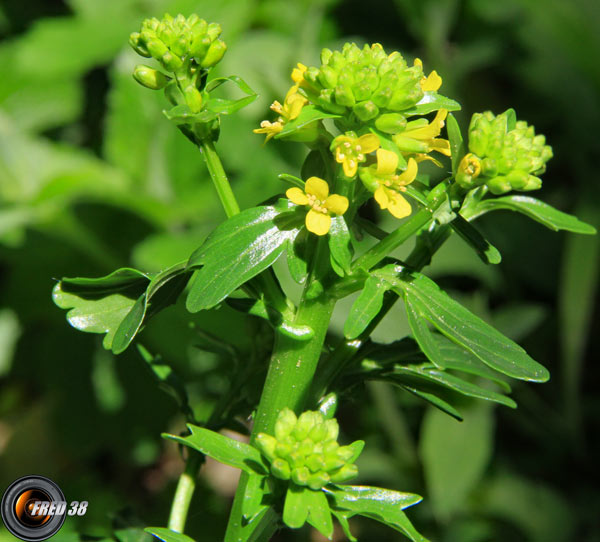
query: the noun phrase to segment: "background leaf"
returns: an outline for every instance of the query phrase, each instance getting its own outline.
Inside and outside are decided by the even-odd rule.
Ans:
[[[483,403],[478,403],[467,409],[463,409],[464,419],[460,424],[436,410],[429,409],[423,421],[420,448],[420,454],[423,462],[426,481],[433,509],[437,517],[443,521],[447,521],[464,507],[470,493],[481,479],[491,457],[493,446],[493,410]]]

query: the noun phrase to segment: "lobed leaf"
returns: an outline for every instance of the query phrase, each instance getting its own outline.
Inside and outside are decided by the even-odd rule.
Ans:
[[[396,366],[391,374],[382,375],[382,379],[388,380],[396,380],[400,383],[407,384],[416,389],[419,389],[419,381],[424,381],[439,385],[463,395],[494,402],[513,408],[517,406],[514,400],[502,394],[481,387],[444,371],[425,365],[426,366]]]
[[[198,451],[220,462],[240,469],[250,474],[256,474],[263,475],[267,473],[268,469],[264,462],[260,453],[257,449],[247,444],[225,436],[219,433],[200,427],[191,424],[187,424],[191,434],[185,437],[168,434],[163,434],[163,438],[173,440]]]
[[[331,220],[331,224],[328,236],[328,243],[330,251],[330,256],[332,267],[337,274],[342,277],[350,273],[353,253],[350,232],[343,216],[333,216]]]
[[[549,373],[545,368],[531,358],[522,348],[448,296],[430,279],[420,273],[407,271],[398,265],[391,274],[388,267],[375,272],[392,283],[394,290],[404,298],[420,314],[443,334],[472,353],[491,368],[514,378],[538,382],[543,382],[549,380]]]
[[[55,287],[52,294],[54,303],[61,308],[68,309],[67,320],[72,326],[81,331],[95,333],[104,333],[103,347],[111,350],[115,335],[121,324],[139,299],[144,293],[150,281],[149,277],[143,273],[134,269],[122,268],[104,277],[94,278],[64,278]]]
[[[585,234],[596,234],[596,228],[580,220],[574,216],[558,210],[551,206],[532,197],[520,195],[507,196],[487,199],[480,202],[476,208],[475,213],[475,217],[488,212],[503,209],[521,213],[555,231],[564,230],[576,233]]]
[[[247,209],[225,221],[209,236],[201,247],[192,254],[188,263],[188,269],[199,269],[192,281],[186,304],[189,311],[194,312],[214,307],[240,286],[273,264],[281,254],[289,241],[293,241],[298,233],[304,218],[303,213],[295,212],[287,200],[281,200],[278,204]]]
[[[423,499],[416,494],[403,493],[387,489],[365,486],[338,486],[334,488],[327,487],[325,491],[332,497],[336,507],[351,512],[355,515],[361,515],[383,523],[401,532],[414,542],[426,542],[425,538],[417,532],[406,515],[402,510],[419,502]]]
[[[481,260],[487,264],[499,264],[501,261],[501,255],[497,248],[492,245],[470,222],[465,220],[458,212],[450,224],[453,229],[473,248]]]
[[[369,276],[366,280],[360,294],[353,304],[351,308],[344,326],[344,335],[348,340],[352,340],[359,336],[368,326],[381,310],[385,293],[390,287],[386,281],[374,276]]]
[[[415,305],[406,298],[405,305],[409,326],[416,341],[422,351],[433,364],[442,369],[446,367],[445,360],[439,349],[438,344],[435,339],[434,335],[428,326],[428,322],[424,319],[423,315]]]

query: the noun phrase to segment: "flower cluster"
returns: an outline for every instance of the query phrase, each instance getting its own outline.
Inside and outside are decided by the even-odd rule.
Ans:
[[[221,26],[216,23],[208,23],[194,14],[187,18],[180,14],[174,18],[167,14],[160,20],[155,18],[147,19],[143,22],[140,32],[133,32],[130,37],[130,43],[136,52],[142,56],[155,59],[160,62],[165,69],[173,72],[182,67],[186,59],[193,59],[197,66],[206,69],[212,67],[221,60],[226,50],[226,44],[218,38],[221,33]]]
[[[339,428],[336,419],[326,419],[323,414],[317,411],[306,411],[298,417],[289,409],[284,409],[279,414],[275,427],[275,437],[261,432],[257,435],[256,446],[270,463],[270,469],[273,476],[282,480],[290,480],[301,486],[306,486],[314,490],[319,490],[330,482],[341,483],[355,477],[359,471],[353,463],[361,452],[364,445],[363,441],[356,441],[348,446],[340,446],[337,442]]]
[[[449,110],[441,106],[457,109],[459,104],[436,94],[442,83],[441,77],[434,71],[425,77],[422,63],[418,58],[410,66],[398,51],[387,54],[380,44],[366,45],[361,49],[355,43],[346,43],[340,52],[323,48],[320,67],[307,67],[299,62],[290,75],[294,83],[282,103],[275,101],[270,108],[279,115],[275,122],[263,121],[255,133],[265,134],[267,141],[274,137],[305,142],[315,146],[330,140],[329,147],[334,159],[341,166],[336,176],[346,181],[353,181],[358,176],[383,210],[387,208],[394,217],[403,218],[411,213],[411,206],[401,194],[416,177],[418,161],[429,160],[440,166],[440,162],[431,155],[434,151],[450,157],[450,143],[440,136]],[[330,210],[323,206],[312,207],[310,231],[322,235],[329,231]],[[323,122],[327,118],[333,118],[335,127],[342,133],[334,137],[325,130]],[[288,198],[294,203],[305,205],[307,196],[295,191],[288,191]],[[436,112],[435,118],[429,120],[421,115]],[[360,189],[349,189],[354,196],[360,198]],[[316,227],[315,212],[321,213]]]
[[[355,43],[346,43],[341,51],[323,50],[321,54],[321,66],[307,68],[303,75],[302,87],[310,101],[320,106],[326,111],[337,114],[346,115],[351,112],[362,122],[370,121],[386,111],[400,112],[416,105],[425,94],[421,84],[424,77],[421,63],[417,62],[412,66],[408,66],[401,54],[397,52],[388,55],[380,44],[366,45],[361,49]]]
[[[166,71],[175,74],[175,79],[149,66],[139,64],[134,71],[134,78],[145,87],[156,90],[163,88],[174,105],[183,101],[194,114],[202,109],[203,98],[201,91],[205,81],[204,74],[221,60],[226,51],[226,44],[218,38],[221,33],[221,26],[216,23],[208,23],[194,14],[187,18],[180,14],[174,18],[167,14],[160,20],[155,18],[143,20],[140,32],[131,33],[129,43],[140,56],[156,59]]]
[[[461,160],[456,177],[457,183],[466,189],[485,184],[493,194],[502,194],[511,190],[528,191],[540,188],[542,183],[538,175],[544,172],[546,163],[552,156],[552,148],[545,144],[545,136],[535,134],[534,127],[529,125],[524,121],[517,121],[512,110],[496,116],[489,112],[474,114],[469,127],[469,153]]]

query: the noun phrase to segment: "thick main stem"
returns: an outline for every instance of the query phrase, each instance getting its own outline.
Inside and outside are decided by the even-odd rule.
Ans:
[[[298,326],[309,326],[313,332],[309,340],[304,340],[279,333],[276,340],[265,383],[256,415],[251,438],[252,443],[260,432],[272,434],[279,412],[286,407],[299,413],[305,408],[313,378],[318,365],[330,320],[336,300],[323,293],[313,298],[310,294],[314,291],[315,283],[319,280],[317,276],[324,260],[328,255],[324,239],[319,239],[313,262],[312,271],[306,285],[294,322]],[[248,475],[242,473],[231,512],[225,542],[242,542],[247,535],[242,536],[242,502],[245,497]]]

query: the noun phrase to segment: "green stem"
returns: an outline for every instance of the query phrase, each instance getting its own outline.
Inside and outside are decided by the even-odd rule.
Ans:
[[[220,159],[216,151],[213,140],[202,140],[200,148],[208,170],[221,202],[228,217],[234,216],[241,211],[230,185]]]
[[[202,142],[200,148],[208,170],[221,202],[228,218],[232,217],[240,212],[239,206],[212,140],[207,139]],[[254,280],[253,284],[259,288],[264,294],[273,307],[280,311],[286,318],[289,314],[290,310],[286,297],[282,291],[271,267]]]
[[[420,230],[432,219],[432,214],[429,209],[423,208],[408,221],[380,241],[359,258],[353,264],[353,270],[363,268],[361,269],[368,270],[378,263]]]
[[[190,450],[185,469],[180,476],[173,501],[167,528],[179,533],[183,533],[191,500],[193,495],[196,483],[196,476],[199,468],[203,461],[203,456],[196,452]]]
[[[317,400],[328,391],[331,385],[352,360],[357,352],[394,305],[399,297],[388,292],[385,296],[381,310],[372,320],[360,336],[351,341],[343,340],[329,357],[322,363],[311,389],[311,397]],[[435,225],[431,231],[422,234],[427,240],[419,238],[416,245],[406,260],[407,266],[419,271],[429,263],[433,255],[451,235],[452,231],[449,225]]]
[[[282,334],[277,335],[265,383],[256,415],[250,442],[254,441],[257,435],[262,432],[272,434],[279,412],[286,407],[300,413],[305,407],[309,397],[310,388],[320,357],[331,316],[336,300],[322,293],[316,297],[312,297],[322,278],[322,271],[328,259],[326,239],[320,238],[313,258],[312,269],[304,290],[294,322],[297,326],[308,326],[314,331],[308,341]],[[242,472],[231,513],[225,539],[226,542],[242,542],[248,536],[247,532],[242,535],[243,526],[241,509],[249,476]]]
[[[447,199],[448,182],[444,181],[435,186],[427,196],[428,206],[424,207],[401,226],[381,240],[355,261],[352,267],[353,270],[360,269],[368,270],[378,263],[412,236],[419,232],[433,217],[434,213]]]

